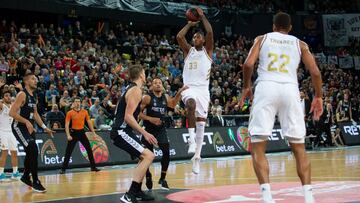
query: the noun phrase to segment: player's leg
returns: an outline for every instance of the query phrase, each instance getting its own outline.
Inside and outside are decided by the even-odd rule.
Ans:
[[[6,174],[5,176],[4,170],[6,162],[8,151],[5,145],[5,140],[2,136],[1,138],[1,149],[0,166],[0,183],[1,181],[5,181],[7,180],[6,178]]]
[[[287,137],[288,140],[291,145],[292,150],[296,160],[297,172],[303,186],[303,190],[305,199],[305,203],[313,203],[314,199],[312,194],[311,183],[311,173],[310,162],[306,155],[305,146],[305,137],[306,133],[304,115],[302,107],[300,103],[300,94],[297,85],[288,84],[285,88],[280,88],[284,90],[281,104],[282,108],[279,111],[279,118],[282,130],[283,136]]]
[[[64,174],[66,169],[68,168],[69,160],[70,162],[70,157],[78,140],[79,139],[75,136],[71,136],[72,138],[73,139],[69,141],[68,139],[66,148],[64,161],[59,173],[62,174]]]
[[[195,141],[195,136],[196,118],[195,114],[196,106],[196,102],[194,98],[196,97],[194,90],[195,89],[190,88],[182,92],[182,99],[185,105],[186,113],[186,117],[188,121],[188,125],[189,139],[188,141],[189,145],[188,153],[190,154],[195,153],[196,146]]]
[[[96,164],[94,158],[92,149],[89,141],[84,131],[80,132],[76,135],[79,137],[79,140],[81,143],[85,148],[87,152],[88,156],[91,166],[91,171],[95,171],[96,172],[100,171],[100,169],[96,168]]]
[[[272,82],[260,82],[256,86],[252,108],[250,113],[249,126],[249,131],[251,143],[251,151],[253,166],[257,178],[260,185],[260,189],[262,196],[262,203],[270,203],[274,202],[272,198],[270,185],[269,174],[269,166],[267,158],[265,153],[266,149],[266,145],[268,138],[272,133],[273,127],[275,120],[275,116],[277,112],[278,104],[277,98],[279,97],[277,90],[277,84]]]
[[[158,143],[159,147],[162,151],[161,167],[161,175],[158,183],[159,183],[162,189],[169,190],[169,187],[166,180],[167,171],[169,166],[170,160],[170,151],[169,144],[168,142],[166,143]]]
[[[120,148],[129,153],[132,157],[136,157],[140,159],[138,164],[134,171],[133,175],[133,179],[129,191],[123,195],[120,200],[123,202],[133,202],[137,199],[145,201],[151,200],[155,199],[153,197],[145,194],[141,189],[141,184],[145,176],[147,170],[151,164],[154,158],[154,153],[147,149],[143,147],[139,138],[135,135],[129,129],[126,133],[123,129],[117,132],[118,135],[112,135],[113,139],[114,145]],[[114,133],[116,132],[111,132]]]
[[[152,174],[151,175],[150,168],[148,168],[146,172],[146,176],[145,181],[146,186],[150,191],[153,187]],[[153,144],[152,146],[149,142],[148,143],[144,137],[142,137],[142,141],[141,139],[143,145],[152,152],[153,152]]]
[[[18,171],[18,162],[17,145],[17,141],[15,137],[11,131],[8,135],[9,137],[9,148],[11,156],[11,160],[13,171],[11,178],[14,179],[19,179],[20,177],[20,173]]]

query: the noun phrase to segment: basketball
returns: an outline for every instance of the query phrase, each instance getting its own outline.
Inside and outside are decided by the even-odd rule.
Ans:
[[[186,17],[188,21],[190,21],[195,22],[200,20],[200,17],[196,9],[194,8],[189,8],[186,12]]]

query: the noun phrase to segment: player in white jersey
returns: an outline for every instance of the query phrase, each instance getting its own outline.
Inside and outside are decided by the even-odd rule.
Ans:
[[[194,157],[191,159],[193,163],[193,173],[198,174],[200,170],[200,157],[204,135],[205,127],[210,99],[209,88],[209,81],[212,61],[211,58],[213,51],[213,33],[211,25],[200,8],[196,8],[198,13],[206,31],[206,36],[201,32],[196,32],[193,36],[193,47],[187,42],[185,36],[191,27],[195,26],[198,22],[190,22],[177,34],[177,40],[184,54],[185,60],[184,59],[183,79],[184,85],[190,87],[182,93],[182,99],[185,104],[186,108],[188,123],[188,129],[190,138],[189,141],[189,148],[188,153],[195,153]],[[196,135],[195,132],[195,126],[196,128]]]
[[[17,141],[15,137],[12,132],[11,126],[13,119],[13,118],[9,116],[9,114],[11,103],[11,93],[7,91],[3,93],[3,99],[0,103],[0,147],[1,151],[0,166],[0,181],[4,181],[7,180],[4,172],[4,168],[5,166],[8,153],[9,150],[11,154],[11,160],[13,168],[12,179],[16,179],[20,178],[20,175],[18,171],[17,147]]]
[[[315,95],[311,107],[311,111],[315,120],[318,120],[323,111],[322,106],[322,83],[321,74],[311,53],[308,48],[307,44],[288,34],[291,29],[291,19],[288,14],[280,12],[274,16],[273,23],[273,32],[257,37],[245,62],[243,70],[244,78],[243,90],[241,102],[241,107],[246,98],[252,98],[251,79],[255,63],[259,58],[258,73],[253,104],[250,115],[249,132],[251,139],[253,165],[261,190],[263,203],[271,203],[275,202],[272,198],[269,182],[269,166],[265,153],[268,136],[271,136],[276,114],[278,116],[282,130],[282,135],[287,137],[296,160],[297,171],[302,183],[305,199],[305,203],[310,203],[314,202],[311,186],[311,179],[310,162],[307,157],[304,144],[305,131],[305,126],[304,115],[301,104],[297,78],[297,69],[301,59],[311,75],[313,86],[315,91]]]

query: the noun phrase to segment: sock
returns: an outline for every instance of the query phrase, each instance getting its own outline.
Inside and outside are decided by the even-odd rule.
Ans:
[[[4,173],[4,167],[0,167],[0,174]]]
[[[195,128],[188,128],[189,135],[190,137],[190,141],[191,143],[195,143]]]
[[[272,197],[270,185],[269,183],[264,183],[266,184],[262,184],[261,183],[260,188],[262,195],[262,199],[265,200],[272,200]]]
[[[161,174],[160,180],[165,180],[166,174],[167,173],[162,171]]]
[[[129,193],[135,194],[140,191],[141,187],[141,183],[138,183],[134,181],[133,180],[129,190]]]
[[[16,173],[18,171],[18,167],[16,166],[17,167],[13,167],[13,173]]]
[[[303,191],[304,195],[305,203],[314,203],[315,201],[313,197],[312,190],[312,186],[310,185],[303,185]]]
[[[196,147],[195,156],[196,158],[200,158],[203,143],[205,128],[205,122],[201,121],[203,122],[196,122]]]

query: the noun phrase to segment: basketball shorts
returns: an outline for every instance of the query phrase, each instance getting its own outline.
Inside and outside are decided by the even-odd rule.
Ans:
[[[196,107],[195,114],[196,117],[205,118],[207,118],[208,113],[208,109],[210,100],[210,94],[208,88],[209,87],[200,87],[192,86],[194,87],[188,86],[190,87],[186,90],[182,92],[182,100],[186,105],[186,101],[189,99],[194,99],[196,103]]]
[[[285,83],[280,83],[269,81],[261,81],[256,85],[253,103],[251,108],[249,126],[249,131],[251,138],[251,142],[258,142],[266,140],[272,133],[276,115],[278,115],[283,136],[287,138],[290,143],[304,143],[306,133],[304,117],[304,111],[301,104],[299,90],[297,84]]]
[[[140,158],[141,154],[143,153],[145,148],[143,146],[139,137],[134,133],[132,129],[122,129],[115,131],[111,131],[110,135],[112,140],[113,140],[114,145],[122,149],[128,153],[131,157]]]
[[[14,135],[19,143],[25,148],[27,148],[28,147],[30,142],[35,142],[35,130],[31,135],[29,132],[25,124],[20,123],[16,121],[15,120],[12,124],[12,130]]]
[[[3,150],[17,151],[17,141],[15,137],[12,132],[4,131],[0,131],[0,149]]]

